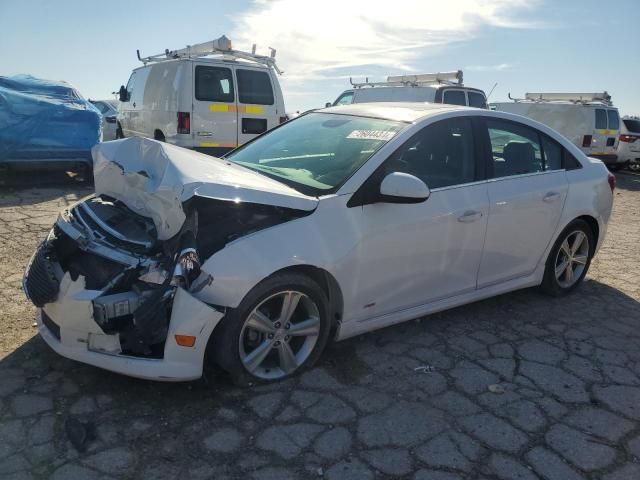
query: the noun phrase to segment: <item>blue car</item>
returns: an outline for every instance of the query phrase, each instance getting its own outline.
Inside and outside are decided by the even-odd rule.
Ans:
[[[66,82],[43,80],[25,74],[11,77],[0,76],[0,169],[39,169],[90,169],[92,165],[91,148],[100,141],[102,117],[98,109],[82,97],[78,91]]]

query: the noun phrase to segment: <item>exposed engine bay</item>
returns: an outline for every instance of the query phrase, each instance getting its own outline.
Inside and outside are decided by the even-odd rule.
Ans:
[[[90,300],[92,318],[104,334],[117,336],[120,346],[110,353],[153,358],[162,358],[177,289],[183,289],[193,295],[214,281],[212,273],[201,271],[202,262],[235,239],[262,229],[306,215],[311,212],[278,206],[222,200],[194,195],[181,204],[185,219],[177,233],[167,240],[159,240],[154,220],[133,211],[124,202],[104,194],[97,194],[62,212],[46,240],[35,253],[25,279],[25,291],[36,306],[43,307],[58,300],[62,288],[81,282]],[[45,317],[43,323],[49,323],[56,324]],[[224,307],[210,306],[223,312]]]

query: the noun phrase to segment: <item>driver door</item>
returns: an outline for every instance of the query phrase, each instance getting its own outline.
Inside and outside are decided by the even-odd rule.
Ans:
[[[366,203],[363,207],[363,239],[360,246],[358,298],[359,312],[357,319],[371,318],[420,305],[475,290],[487,223],[489,200],[482,159],[478,156],[474,140],[474,122],[467,116],[440,121],[425,127],[390,157],[369,180],[378,184],[371,188],[379,188],[379,183],[389,172],[400,171],[414,175],[424,181],[431,190],[430,198],[421,203]]]

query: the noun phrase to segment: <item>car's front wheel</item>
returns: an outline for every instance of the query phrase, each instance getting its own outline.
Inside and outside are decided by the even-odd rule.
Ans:
[[[320,355],[327,342],[331,326],[327,296],[320,286],[310,278],[297,273],[283,273],[269,277],[251,290],[236,309],[229,311],[214,333],[209,352],[219,365],[230,374],[234,382],[241,385],[254,381],[276,381],[290,376],[313,365]]]
[[[586,275],[592,259],[595,247],[595,238],[590,226],[585,221],[578,219],[572,222],[564,229],[551,250],[546,263],[544,278],[541,287],[547,293],[558,296],[569,292],[578,286]]]

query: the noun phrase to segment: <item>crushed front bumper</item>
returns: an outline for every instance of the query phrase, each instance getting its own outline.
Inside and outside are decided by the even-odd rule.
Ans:
[[[33,256],[27,268],[23,282],[24,291],[39,309],[37,322],[40,335],[51,348],[64,357],[133,377],[164,381],[185,381],[201,378],[206,348],[210,335],[223,316],[223,312],[201,301],[180,286],[171,287],[167,313],[162,320],[158,317],[158,324],[164,325],[162,343],[158,343],[158,351],[151,355],[132,353],[128,348],[127,337],[122,329],[98,323],[97,313],[104,300],[110,296],[113,282],[91,282],[81,274],[73,277],[56,258],[56,252],[51,251],[52,233]],[[151,264],[152,260],[141,255],[135,255],[96,240],[88,240],[62,214],[56,225],[60,230],[77,243],[81,251],[89,252],[107,260],[101,267],[108,270],[114,261],[123,267]],[[192,346],[179,346],[176,336],[196,339]],[[107,278],[117,274],[110,271]]]
[[[138,378],[162,381],[186,381],[201,378],[205,353],[208,340],[213,330],[224,314],[201,302],[184,290],[179,289],[175,295],[173,309],[163,358],[159,359],[124,355],[118,352],[118,335],[106,335],[91,318],[90,300],[86,300],[89,290],[68,290],[64,296],[62,290],[59,299],[39,309],[37,320],[39,334],[52,349],[64,357],[121,374]],[[191,335],[197,338],[193,347],[184,347],[176,344],[175,335]]]

